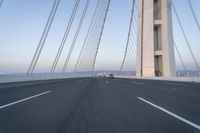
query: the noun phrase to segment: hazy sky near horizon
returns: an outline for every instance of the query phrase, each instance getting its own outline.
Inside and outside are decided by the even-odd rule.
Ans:
[[[0,73],[22,73],[26,72],[37,46],[52,6],[54,0],[5,0],[0,10]],[[130,18],[131,6],[131,0],[112,0],[107,18],[105,27],[98,55],[95,69],[107,70],[105,69],[114,70],[118,70],[121,64],[125,48],[127,37]],[[37,65],[36,72],[49,72],[59,46],[74,5],[75,0],[61,0],[57,13],[43,50]],[[173,0],[176,7],[190,43],[199,64],[200,66],[200,34],[195,23],[188,5],[187,0]],[[80,33],[68,67],[68,71],[72,70],[77,59],[78,54],[83,43],[87,29],[91,19],[97,0],[91,0],[90,6]],[[181,54],[188,69],[195,69],[194,64],[182,34],[173,13],[173,24],[174,38],[179,48]],[[74,35],[86,0],[81,0],[79,9],[65,46],[63,53],[59,62],[57,71],[60,72],[62,67]],[[200,22],[200,0],[191,0],[193,6],[199,22]],[[127,63],[125,68],[129,69],[134,68],[133,63]],[[178,57],[176,60],[178,69],[182,69]],[[134,28],[137,28],[135,22],[133,22]]]

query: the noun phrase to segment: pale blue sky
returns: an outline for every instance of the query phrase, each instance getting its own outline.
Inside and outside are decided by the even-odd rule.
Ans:
[[[5,0],[0,10],[0,73],[13,73],[26,72],[32,58],[47,19],[54,0]],[[96,69],[107,69],[118,70],[122,61],[124,51],[126,43],[131,7],[131,0],[111,0],[111,3],[100,47],[96,65]],[[61,0],[61,2],[50,32],[36,69],[36,72],[49,72],[51,66],[59,45],[75,1],[76,0]],[[192,48],[193,49],[198,62],[200,65],[200,52],[199,54],[200,46],[199,44],[200,40],[200,32],[198,31],[193,19],[186,0],[173,0],[181,19]],[[91,0],[90,7],[82,28],[72,56],[68,70],[71,70],[74,66],[79,51],[82,44],[97,0]],[[174,32],[174,38],[177,43],[188,69],[194,68],[194,64],[187,48],[184,40],[176,21],[173,16]],[[68,39],[57,70],[60,71],[67,53],[70,44],[74,35],[77,24],[84,6],[85,0],[81,0],[81,4],[79,10]],[[200,1],[198,0],[191,0],[198,19],[200,22],[200,7],[199,9]],[[178,67],[180,69],[179,60],[177,60]],[[133,66],[127,65],[129,69]]]

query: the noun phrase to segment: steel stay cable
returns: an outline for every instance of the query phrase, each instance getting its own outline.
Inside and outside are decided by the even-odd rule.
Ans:
[[[99,8],[98,12],[96,16],[95,21],[88,39],[86,47],[84,51],[83,55],[79,64],[79,69],[81,64],[84,65],[87,56],[87,53],[93,52],[94,51],[94,47],[90,47],[92,46],[89,47],[91,40],[92,41],[96,41],[94,40],[95,36],[94,35],[98,34],[98,33],[97,29],[98,30],[100,22],[102,21],[101,19],[102,17],[104,21],[104,17],[105,17],[103,13],[104,8],[104,4],[105,5],[107,0],[103,0],[100,7]],[[90,65],[92,66],[93,62],[92,64],[92,61],[90,61],[90,64],[87,63],[87,65]],[[100,35],[96,35],[98,36]],[[89,58],[91,58],[90,56]]]
[[[132,33],[132,38],[130,38],[130,43],[132,43],[133,48],[135,53],[136,53],[136,50],[135,47],[133,45],[137,45],[136,39],[134,37]],[[133,38],[133,39],[132,39]]]
[[[136,65],[136,63],[135,59],[131,53],[131,50],[129,49],[130,47],[128,49],[129,53],[129,57],[130,56],[132,60],[134,65]]]
[[[187,70],[184,63],[179,50],[176,43],[175,42],[174,40],[174,45],[177,52],[177,54],[180,60],[183,67],[185,71]]]
[[[47,37],[53,21],[57,10],[60,2],[60,0],[55,0],[55,1],[51,10],[51,12],[48,19],[44,30],[39,42],[38,46],[36,50],[33,58],[29,67],[27,74],[30,75],[31,75],[34,70],[36,65],[39,58],[45,42]]]
[[[200,25],[196,15],[194,9],[192,5],[191,0],[188,0],[188,4],[192,13],[194,19],[200,33]]]
[[[80,67],[80,65],[84,62],[86,55],[86,54],[89,49],[89,42],[92,38],[91,39],[92,36],[95,32],[94,28],[95,29],[96,29],[100,16],[102,12],[103,6],[105,0],[103,0],[100,7],[99,8],[97,14],[95,18],[95,21],[91,30],[88,41],[87,42],[87,43],[82,56],[80,62],[78,66],[79,69]]]
[[[135,37],[132,33],[131,31],[132,40],[130,37],[130,41],[134,44],[135,44],[136,46],[137,42]]]
[[[190,52],[194,62],[198,71],[200,71],[200,68],[194,55],[193,51],[187,38],[186,34],[184,30],[181,22],[175,7],[173,3],[173,0],[172,2],[172,6],[175,13],[175,15],[177,19],[178,23],[180,27],[185,40],[188,48]]]
[[[125,51],[125,52],[122,63],[120,69],[120,73],[122,71],[125,60],[127,52],[128,45],[130,38],[130,37],[132,26],[133,17],[134,11],[135,0],[133,0],[132,6],[131,17],[129,28],[128,37],[126,46]]]
[[[104,0],[101,4],[101,5],[98,11],[95,21],[93,26],[88,40],[87,43],[85,50],[80,63],[79,65],[81,65],[83,62],[84,64],[88,53],[92,52],[94,49],[94,48],[90,46],[90,42],[94,40],[95,36],[94,38],[94,35],[99,32],[97,32],[98,26],[98,25],[101,21],[101,15],[103,15],[103,8],[106,0]],[[90,64],[87,65],[92,65],[92,63],[90,60]],[[80,66],[79,67],[80,69]]]
[[[127,49],[128,52],[127,52],[127,56],[125,60],[125,62],[132,62],[134,66],[135,65],[135,62],[134,59],[130,53],[130,50],[129,49]],[[122,71],[123,71],[124,67],[123,68]],[[129,58],[128,57],[129,57]],[[129,60],[128,60],[129,59]]]
[[[52,17],[53,12],[55,11],[55,7],[57,2],[57,0],[55,0],[53,5],[51,9],[51,12],[50,13],[47,21],[44,29],[41,37],[35,52],[30,65],[28,69],[28,70],[27,74],[30,75],[31,73],[31,69],[32,71],[33,64],[35,61],[36,55],[37,55],[39,50],[41,46],[41,43],[43,39],[49,25],[50,20]]]
[[[92,17],[92,19],[89,26],[85,39],[82,47],[77,60],[74,70],[76,73],[78,65],[80,62],[81,57],[83,53],[84,49],[86,45],[86,43],[90,34],[90,32],[94,23],[95,19],[95,17],[97,14],[99,8],[100,2],[100,0],[98,0],[94,13]]]
[[[86,14],[87,12],[87,10],[89,6],[90,0],[87,0],[86,3],[84,10],[79,23],[78,27],[76,32],[72,43],[70,47],[69,53],[67,54],[67,58],[66,58],[62,71],[63,74],[65,72],[70,58],[74,48],[76,42],[81,28]]]
[[[131,46],[131,43],[129,43],[130,50],[131,50],[134,57],[135,59],[136,55],[134,49],[135,48]]]
[[[34,65],[33,63],[33,68],[31,72],[32,73],[33,72],[35,68],[41,53],[45,43],[46,39],[48,35],[53,21],[55,17],[56,11],[57,13],[58,6],[60,2],[60,0],[58,0],[58,4],[57,2],[56,8],[53,14],[52,18],[50,22],[50,24],[47,30],[47,34],[45,36],[41,46],[41,49],[40,49],[35,61]]]
[[[108,5],[107,6],[105,15],[102,28],[101,31],[100,37],[98,43],[95,55],[95,57],[92,68],[92,77],[93,75],[94,69],[96,62],[96,60],[99,48],[101,40],[103,33],[103,32],[105,25],[106,20],[108,13],[108,12],[110,5],[110,1],[112,0],[108,0]]]
[[[94,22],[91,29],[90,33],[89,33],[85,48],[84,47],[83,53],[81,57],[80,61],[77,68],[80,68],[80,66],[83,62],[84,63],[86,56],[86,55],[88,52],[90,47],[89,46],[89,41],[91,41],[92,37],[92,36],[95,32],[94,28],[95,30],[96,28],[98,23],[97,22],[99,21],[98,18],[100,16],[102,5],[103,7],[103,2],[101,2],[101,4],[98,9],[98,11],[94,19]]]
[[[64,34],[60,45],[56,56],[55,58],[51,69],[51,73],[54,73],[56,68],[62,52],[67,38],[73,22],[76,14],[77,12],[78,7],[80,2],[80,0],[76,0],[73,10],[71,14],[70,19],[67,26]]]
[[[130,45],[128,48],[128,50],[130,55],[133,60],[134,64],[136,64],[135,61],[135,59],[130,49]]]

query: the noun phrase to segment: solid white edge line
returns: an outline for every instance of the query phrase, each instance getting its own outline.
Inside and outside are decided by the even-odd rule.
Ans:
[[[41,96],[51,92],[52,91],[47,91],[42,93],[41,93],[33,96],[22,99],[15,102],[10,103],[2,106],[0,106],[0,109],[2,109],[16,104],[19,103],[29,100],[33,98]]]
[[[168,114],[172,116],[185,123],[188,124],[193,127],[198,129],[199,130],[200,130],[200,126],[192,122],[191,122],[188,120],[184,118],[169,111],[165,109],[150,102],[140,97],[137,97],[137,98],[150,105]]]

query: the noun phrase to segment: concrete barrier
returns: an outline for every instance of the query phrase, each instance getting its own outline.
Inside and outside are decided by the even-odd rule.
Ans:
[[[0,83],[8,83],[15,82],[30,81],[44,80],[55,79],[73,78],[84,77],[82,74],[82,76],[80,75],[76,76],[72,74],[57,74],[53,75],[45,74],[35,74],[31,76],[28,76],[24,74],[12,74],[8,75],[0,75]]]
[[[188,82],[195,82],[200,83],[200,77],[140,77],[140,78],[133,76],[122,76],[118,75],[120,76],[116,76],[114,77],[121,78],[126,78],[139,79],[143,79],[156,80],[160,80],[173,81]]]
[[[28,76],[24,74],[16,74],[4,75],[0,75],[0,83],[7,83],[14,82],[31,81],[43,80],[56,79],[73,78],[87,77],[91,77],[87,74],[83,74],[75,75],[71,73],[72,74],[56,74],[52,75],[46,74],[35,74],[31,76]],[[158,80],[174,81],[187,82],[195,82],[200,83],[200,77],[169,77],[171,78],[163,77],[152,77],[154,78],[144,77],[138,78],[134,76],[129,76],[119,75],[114,77],[121,78],[137,79],[141,79]]]

